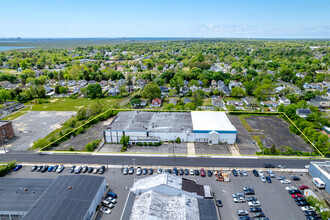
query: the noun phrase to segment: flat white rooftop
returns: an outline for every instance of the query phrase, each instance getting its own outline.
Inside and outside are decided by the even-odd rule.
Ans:
[[[216,131],[222,133],[224,132],[237,133],[236,129],[231,123],[227,116],[224,112],[209,112],[197,111],[193,111],[191,112],[193,127],[193,131],[196,132],[207,132]]]

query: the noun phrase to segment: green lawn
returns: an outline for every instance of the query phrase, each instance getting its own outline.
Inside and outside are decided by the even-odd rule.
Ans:
[[[203,106],[211,106],[212,105],[211,98],[207,98],[203,99]]]
[[[46,99],[51,102],[49,103],[37,104],[32,104],[32,111],[77,111],[79,108],[84,107],[92,106],[93,104],[97,102],[97,99],[81,98],[74,99],[70,98],[53,98],[51,99]],[[100,99],[102,101],[106,104],[104,105],[109,107],[119,102],[122,99],[115,97],[107,97]]]
[[[225,102],[229,100],[233,100],[238,101],[242,99],[240,98],[230,97],[226,97],[223,99]]]
[[[7,120],[11,121],[27,113],[28,112],[23,110],[19,111],[18,111],[2,119],[3,120]]]

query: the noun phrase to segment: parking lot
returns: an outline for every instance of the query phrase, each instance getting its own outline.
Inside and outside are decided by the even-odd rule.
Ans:
[[[305,219],[304,214],[285,189],[286,186],[298,186],[295,184],[303,184],[308,186],[319,195],[324,193],[315,190],[307,173],[292,173],[274,172],[276,178],[272,178],[272,183],[263,183],[260,178],[254,176],[252,172],[248,171],[248,176],[241,176],[235,177],[230,173],[230,182],[220,182],[216,181],[214,176],[210,177],[190,176],[181,176],[186,178],[195,180],[199,184],[210,185],[213,192],[217,199],[221,199],[223,203],[223,207],[219,208],[221,219],[226,220],[239,219],[236,212],[240,209],[250,211],[247,202],[243,203],[233,203],[232,193],[243,192],[243,187],[248,186],[253,186],[256,195],[250,195],[257,197],[261,204],[262,211],[271,219],[288,219],[292,220]],[[110,190],[118,195],[117,203],[113,209],[112,208],[110,216],[99,212],[96,219],[120,219],[121,214],[124,207],[127,195],[129,190],[132,186],[135,178],[143,178],[143,175],[137,177],[136,172],[132,175],[122,175],[122,168],[108,168],[103,175],[86,173],[84,175],[96,175],[105,177]],[[17,172],[11,172],[4,178],[55,178],[59,175],[82,175],[69,173],[70,167],[66,167],[62,173],[48,172],[43,173],[39,172],[30,172],[31,166],[25,166]],[[301,181],[293,182],[290,184],[281,184],[279,180],[276,177],[294,175],[301,177]],[[156,171],[157,167],[153,167],[154,171]],[[249,214],[250,218],[252,216],[250,212]],[[266,177],[268,175],[264,173]]]

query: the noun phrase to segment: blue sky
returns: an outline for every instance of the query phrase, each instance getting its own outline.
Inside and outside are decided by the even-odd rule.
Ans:
[[[5,0],[0,0],[0,37],[32,37],[49,38],[76,37],[80,38],[89,37],[220,37],[253,38],[330,38],[330,0],[216,0],[102,0],[19,0],[11,1]]]

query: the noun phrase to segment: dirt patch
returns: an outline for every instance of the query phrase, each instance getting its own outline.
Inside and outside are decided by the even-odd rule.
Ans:
[[[50,102],[52,103],[57,101],[58,99],[56,97],[55,99],[51,99]]]

